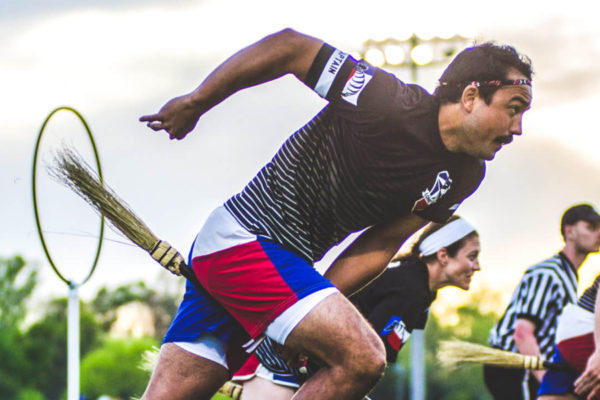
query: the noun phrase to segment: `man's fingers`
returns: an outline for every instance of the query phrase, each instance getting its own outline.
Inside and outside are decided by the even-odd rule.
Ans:
[[[595,389],[591,391],[587,398],[587,400],[594,400],[596,396],[596,395],[600,394],[600,387],[596,387]]]
[[[153,121],[155,122],[148,122],[147,125],[149,128],[155,131],[164,130],[162,129],[167,130],[166,126],[162,123],[164,122],[157,121]]]
[[[159,121],[162,121],[162,118],[161,118],[159,113],[155,113],[157,114],[154,114],[142,116],[139,119],[140,122]]]

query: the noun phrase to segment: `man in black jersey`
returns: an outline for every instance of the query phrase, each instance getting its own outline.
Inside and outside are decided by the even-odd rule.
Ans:
[[[162,347],[160,359],[144,396],[148,399],[210,398],[244,360],[243,348],[252,351],[265,334],[283,344],[323,361],[326,365],[297,391],[296,399],[361,399],[377,381],[385,368],[385,349],[377,335],[344,296],[361,288],[383,270],[405,240],[428,221],[445,222],[463,201],[477,188],[485,173],[485,160],[492,160],[498,150],[521,133],[522,116],[531,104],[531,64],[511,47],[484,44],[462,51],[443,74],[434,96],[415,85],[410,85],[312,37],[285,28],[240,51],[216,68],[194,92],[170,100],[158,113],[139,118],[155,131],[165,130],[172,139],[183,139],[195,126],[200,116],[235,92],[291,73],[330,103],[315,118],[287,139],[275,156],[242,191],[214,210],[196,238],[189,261],[203,288],[188,285],[186,294]],[[313,272],[312,263],[351,233],[367,228],[334,262],[324,278]]]

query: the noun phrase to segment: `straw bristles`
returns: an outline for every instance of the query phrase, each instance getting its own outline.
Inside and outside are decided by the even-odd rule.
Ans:
[[[55,166],[50,168],[50,173],[73,190],[111,223],[117,230],[121,232],[133,242],[149,252],[159,240],[151,231],[117,195],[100,181],[97,175],[87,163],[74,151],[68,148],[63,148],[56,153],[55,160]]]
[[[145,371],[152,372],[156,366],[158,362],[159,354],[159,350],[157,347],[153,347],[150,349],[145,351],[142,355],[142,361],[139,366],[139,368]],[[234,400],[240,400],[242,391],[242,386],[234,382],[228,381],[219,389],[218,393],[228,396]]]
[[[490,347],[472,343],[455,340],[441,342],[438,351],[438,359],[442,365],[449,367],[456,367],[463,364],[482,364],[510,368],[544,369],[544,360],[538,357],[528,356],[512,352],[495,349]]]
[[[68,148],[64,148],[56,152],[54,165],[49,167],[49,173],[61,182],[73,190],[98,212],[107,219],[110,224],[134,243],[150,253],[153,258],[174,274],[178,275],[182,274],[181,267],[185,268],[185,262],[182,256],[166,242],[160,241],[146,225],[117,194],[103,183],[89,165],[75,151]],[[185,274],[188,279],[193,279],[191,272],[186,269]]]
[[[144,371],[152,372],[157,364],[160,350],[155,345],[150,349],[145,351],[142,355],[142,360],[139,366],[140,369]]]

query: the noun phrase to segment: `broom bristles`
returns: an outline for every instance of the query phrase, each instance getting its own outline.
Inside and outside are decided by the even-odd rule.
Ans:
[[[152,372],[156,366],[158,362],[159,354],[160,350],[156,347],[152,347],[151,349],[145,351],[142,355],[142,360],[138,368],[148,372]],[[234,400],[239,400],[241,397],[242,389],[242,385],[236,383],[231,381],[227,381],[218,391],[218,393],[228,396]]]
[[[540,369],[544,369],[544,359],[537,357],[524,355],[517,353],[492,348],[487,346],[455,340],[441,341],[438,351],[438,359],[442,365],[449,367],[456,367],[463,364],[480,364],[511,368]]]
[[[123,200],[119,198],[113,190],[103,184],[90,166],[75,151],[68,148],[63,148],[56,153],[55,160],[55,166],[49,168],[50,174],[73,190],[97,211],[106,218],[111,225],[137,245],[149,251],[156,245],[158,239],[144,223]]]
[[[48,168],[50,174],[78,194],[99,213],[107,219],[111,226],[128,238],[134,243],[150,253],[152,257],[171,272],[177,275],[184,274],[186,278],[194,281],[193,272],[187,267],[183,258],[180,253],[166,242],[159,240],[149,228],[115,192],[104,184],[93,170],[76,151],[64,147],[55,154],[55,165]]]

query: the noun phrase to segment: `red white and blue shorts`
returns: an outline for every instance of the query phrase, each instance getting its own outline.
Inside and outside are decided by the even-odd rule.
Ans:
[[[326,297],[337,292],[336,288],[307,261],[294,252],[266,238],[254,235],[241,226],[222,205],[212,212],[195,240],[190,253],[190,264],[203,288],[197,288],[188,282],[183,300],[163,342],[172,342],[193,353],[218,363],[235,372],[259,342],[264,333],[283,345],[288,335],[309,312]]]
[[[588,359],[594,351],[595,347],[593,335],[594,319],[594,314],[574,304],[570,304],[565,307],[558,320],[555,342],[556,343],[552,361],[559,363],[567,364],[572,370],[548,370],[544,376],[537,395],[543,395],[573,393],[574,382],[585,369]]]

